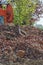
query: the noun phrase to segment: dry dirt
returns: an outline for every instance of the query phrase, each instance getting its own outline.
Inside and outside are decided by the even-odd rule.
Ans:
[[[27,33],[25,34],[27,35],[19,35],[15,33],[15,27],[13,26],[9,26],[5,25],[1,26],[0,24],[0,63],[1,63],[4,65],[43,65],[43,31],[40,30],[31,26],[24,26],[20,28]],[[0,64],[0,65],[1,65],[2,64]]]

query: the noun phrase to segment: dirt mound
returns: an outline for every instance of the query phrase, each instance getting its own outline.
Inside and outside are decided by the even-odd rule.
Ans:
[[[2,25],[4,26],[0,26],[0,62],[8,61],[5,63],[9,63],[7,62],[12,61],[14,62],[19,61],[19,58],[23,58],[36,59],[43,59],[43,31],[40,30],[31,26],[24,26],[20,28],[25,31],[27,34],[24,36],[18,35],[20,36],[16,36],[15,29],[15,27],[14,26],[10,26]],[[20,52],[20,50],[21,50],[21,51]],[[25,53],[24,54],[24,52],[25,52]],[[6,61],[6,59],[7,59],[7,60]]]

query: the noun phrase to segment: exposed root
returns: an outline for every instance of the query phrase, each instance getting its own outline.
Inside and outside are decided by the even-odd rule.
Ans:
[[[25,36],[28,34],[23,30],[22,29],[19,33],[20,35],[24,37]]]

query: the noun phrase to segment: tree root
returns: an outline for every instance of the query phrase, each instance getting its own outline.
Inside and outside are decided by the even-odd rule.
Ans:
[[[28,34],[23,30],[22,29],[19,33],[20,35],[24,37],[25,36]]]

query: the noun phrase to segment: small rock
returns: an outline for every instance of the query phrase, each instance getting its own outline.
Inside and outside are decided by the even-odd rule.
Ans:
[[[20,58],[24,57],[25,53],[25,51],[24,50],[20,50],[17,52],[17,56],[22,57]]]

